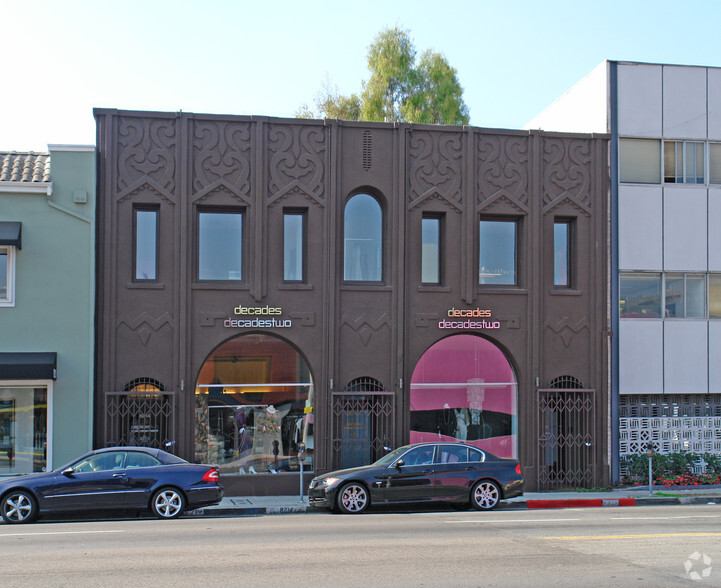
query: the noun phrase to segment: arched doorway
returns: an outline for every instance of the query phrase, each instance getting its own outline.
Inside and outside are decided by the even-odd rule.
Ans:
[[[489,340],[473,335],[460,334],[448,337],[434,344],[423,354],[413,373],[410,392],[410,442],[437,441],[463,441],[502,457],[517,457],[517,381],[511,365],[502,351]]]
[[[206,360],[200,370],[196,385],[195,452],[196,460],[220,465],[222,474],[276,474],[300,469],[297,457],[300,444],[305,444],[308,456],[304,463],[304,469],[313,470],[313,385],[309,367],[302,355],[292,346],[280,338],[262,334],[248,334],[234,338],[220,345]]]

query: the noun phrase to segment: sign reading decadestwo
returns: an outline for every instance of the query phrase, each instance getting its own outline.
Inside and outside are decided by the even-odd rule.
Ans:
[[[501,325],[500,321],[492,320],[492,311],[487,309],[482,309],[478,308],[472,309],[458,309],[452,308],[447,311],[448,319],[441,319],[438,324],[438,328],[445,329],[500,329]]]
[[[275,318],[282,316],[282,308],[266,306],[258,307],[247,307],[241,305],[234,307],[233,312],[238,318],[227,317],[222,325],[227,328],[287,328],[292,327],[292,319]]]

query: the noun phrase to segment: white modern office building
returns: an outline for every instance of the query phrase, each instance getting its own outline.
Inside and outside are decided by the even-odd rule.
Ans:
[[[610,133],[611,206],[611,285],[612,348],[611,375],[612,453],[620,457],[645,451],[650,444],[663,453],[686,450],[698,453],[721,453],[721,68],[605,61],[527,125],[529,129]],[[613,475],[620,474],[617,460]]]

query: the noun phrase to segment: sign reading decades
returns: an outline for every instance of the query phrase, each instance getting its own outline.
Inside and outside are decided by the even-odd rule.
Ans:
[[[234,315],[238,316],[243,318],[226,318],[222,326],[228,328],[287,328],[292,326],[292,319],[287,319],[279,318],[282,313],[282,308],[265,306],[261,307],[254,307],[236,306],[233,310]]]
[[[501,322],[492,320],[492,314],[491,310],[477,308],[475,309],[458,309],[452,308],[447,311],[447,317],[455,320],[441,319],[437,326],[442,329],[501,329]]]

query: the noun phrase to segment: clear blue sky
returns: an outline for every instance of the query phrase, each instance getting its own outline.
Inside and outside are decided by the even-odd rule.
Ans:
[[[605,59],[700,65],[721,66],[721,3],[717,0],[656,1],[636,0],[437,0],[368,0],[353,3],[340,0],[268,0],[253,2],[242,0],[0,0],[0,43],[3,65],[0,80],[0,150],[45,150],[48,143],[95,144],[93,107],[261,115],[291,117],[304,102],[310,104],[326,73],[343,94],[358,91],[367,77],[366,50],[379,30],[396,24],[409,30],[419,52],[429,48],[442,52],[458,71],[473,126],[519,128]]]

